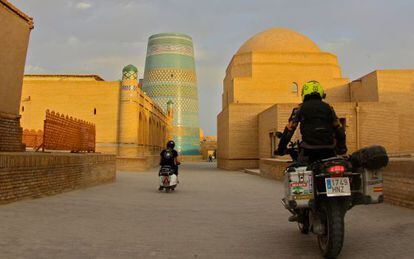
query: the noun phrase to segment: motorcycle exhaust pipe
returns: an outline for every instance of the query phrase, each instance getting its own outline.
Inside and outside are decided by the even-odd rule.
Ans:
[[[295,215],[295,213],[288,204],[285,199],[282,199],[281,202],[284,207],[290,212],[294,215]]]

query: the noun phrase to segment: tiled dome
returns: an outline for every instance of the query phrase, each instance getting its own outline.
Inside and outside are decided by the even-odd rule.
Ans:
[[[130,64],[131,65],[128,65],[123,68],[123,72],[130,72],[128,71],[138,72],[138,70],[134,65]]]

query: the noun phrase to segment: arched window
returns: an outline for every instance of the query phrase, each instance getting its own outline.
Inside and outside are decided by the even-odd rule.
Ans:
[[[298,88],[299,90],[298,84],[295,82],[293,82],[291,88],[292,93],[296,93],[297,95],[298,92]]]
[[[98,114],[97,113],[97,109],[95,108],[94,108],[94,115]]]

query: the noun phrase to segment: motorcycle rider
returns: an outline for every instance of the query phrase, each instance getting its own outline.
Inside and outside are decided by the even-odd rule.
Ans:
[[[302,102],[298,107],[294,108],[290,117],[288,124],[285,128],[278,145],[278,149],[274,151],[276,155],[285,155],[287,149],[287,145],[293,136],[296,129],[300,123],[300,132],[302,136],[302,141],[300,145],[300,152],[298,162],[304,164],[308,164],[318,160],[345,154],[347,151],[345,131],[340,122],[332,106],[323,101],[326,96],[320,83],[316,81],[310,81],[305,83],[302,89]]]
[[[165,166],[167,165],[172,167],[174,171],[173,173],[178,177],[178,165],[180,165],[180,161],[178,153],[174,148],[176,143],[172,140],[171,140],[167,142],[166,149],[162,150],[160,154],[160,166]],[[160,190],[162,190],[162,188],[160,185]]]

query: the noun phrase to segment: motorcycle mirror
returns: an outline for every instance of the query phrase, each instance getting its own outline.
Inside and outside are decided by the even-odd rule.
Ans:
[[[278,131],[275,133],[276,137],[280,139],[282,137],[283,133]]]

